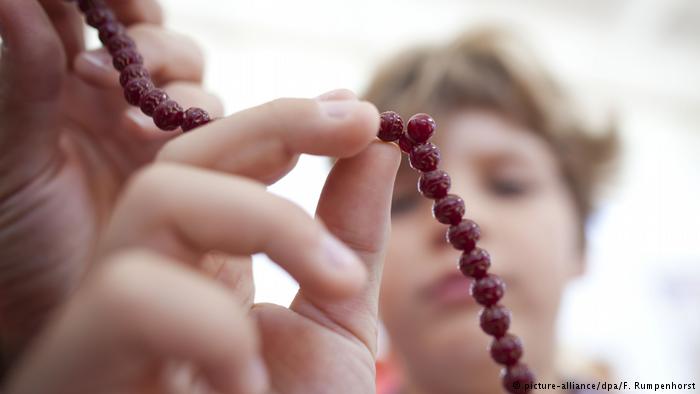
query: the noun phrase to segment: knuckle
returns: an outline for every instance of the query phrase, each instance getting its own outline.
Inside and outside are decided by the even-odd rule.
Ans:
[[[159,162],[159,163],[148,165],[140,169],[129,179],[124,196],[125,205],[133,205],[148,204],[154,208],[162,207],[160,203],[168,202],[170,180],[175,169],[175,165],[167,162]],[[158,202],[158,204],[153,204],[153,202]]]
[[[106,258],[92,284],[92,292],[91,296],[101,311],[106,312],[108,316],[128,316],[137,314],[143,304],[143,298],[139,296],[139,281],[132,280],[138,273],[140,262],[145,258],[144,253],[133,250],[118,252]]]

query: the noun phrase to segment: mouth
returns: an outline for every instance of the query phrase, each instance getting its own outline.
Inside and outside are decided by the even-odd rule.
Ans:
[[[473,308],[478,305],[471,296],[469,289],[473,279],[467,278],[457,271],[444,275],[423,290],[423,294],[429,301],[440,306],[448,306],[452,307],[456,306]]]

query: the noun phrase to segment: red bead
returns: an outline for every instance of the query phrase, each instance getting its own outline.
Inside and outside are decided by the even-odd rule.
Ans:
[[[459,262],[459,267],[462,273],[466,276],[478,279],[483,277],[486,275],[491,264],[488,252],[480,248],[476,247],[470,251],[462,253]]]
[[[432,136],[436,128],[436,124],[432,117],[424,113],[420,113],[412,116],[409,120],[407,126],[407,133],[409,138],[416,143],[419,144],[427,142]]]
[[[149,116],[152,116],[157,107],[162,103],[168,100],[169,96],[163,90],[159,89],[153,89],[146,93],[140,101],[139,105],[143,113]]]
[[[200,108],[192,107],[185,111],[184,120],[181,127],[184,132],[189,131],[193,129],[201,126],[210,122],[211,120],[210,115],[204,110]]]
[[[463,199],[457,195],[449,194],[444,197],[435,201],[433,205],[433,216],[441,223],[455,225],[460,223],[465,212],[465,207]]]
[[[492,274],[488,274],[488,275],[472,282],[470,289],[470,293],[475,300],[480,304],[486,306],[490,306],[496,304],[503,296],[505,292],[505,285],[501,278]]]
[[[184,112],[181,106],[176,102],[172,100],[167,100],[159,105],[155,110],[153,114],[153,119],[156,126],[163,130],[168,131],[174,130],[182,125],[184,118]]]
[[[401,117],[395,112],[391,111],[387,111],[380,114],[380,128],[377,135],[381,140],[389,142],[397,140],[403,132],[403,121]]]
[[[106,7],[105,3],[101,0],[78,0],[78,5],[80,9],[83,13],[86,13],[92,9],[97,8],[102,8]]]
[[[484,332],[497,338],[505,335],[510,325],[511,317],[510,311],[504,306],[496,304],[485,308],[481,311],[479,318],[480,318],[480,326]]]
[[[502,369],[501,376],[503,386],[509,393],[516,394],[525,394],[530,392],[535,379],[534,375],[526,365],[521,363],[519,363]]]
[[[107,41],[106,46],[110,54],[114,55],[120,51],[124,49],[132,48],[136,48],[135,42],[127,35],[123,34],[119,34],[114,36]]]
[[[451,186],[451,180],[447,172],[439,170],[422,173],[418,182],[418,190],[427,198],[437,199],[445,197]]]
[[[86,12],[86,23],[91,26],[95,28],[99,28],[107,23],[111,21],[115,21],[115,16],[113,12],[109,9],[105,7],[95,7]]]
[[[134,79],[138,79],[143,78],[150,79],[150,75],[143,65],[139,64],[133,64],[126,67],[121,71],[120,78],[120,85],[124,86]]]
[[[437,169],[440,161],[440,151],[438,147],[431,143],[427,143],[423,144],[415,145],[410,152],[409,159],[411,167],[419,171],[428,172]]]
[[[124,28],[122,24],[115,20],[111,20],[103,24],[99,27],[99,38],[102,43],[106,45],[113,37],[124,34]]]
[[[129,81],[124,88],[124,95],[127,102],[132,105],[138,106],[145,95],[153,89],[154,89],[154,84],[148,79],[144,78],[140,78]]]
[[[113,55],[113,64],[115,68],[119,71],[124,70],[127,66],[135,64],[142,65],[143,63],[143,58],[141,54],[134,48],[124,48]]]
[[[476,223],[468,219],[463,219],[462,221],[455,225],[450,226],[447,231],[447,239],[449,243],[453,245],[454,248],[466,252],[470,251],[475,247],[476,243],[480,237],[480,228]]]
[[[415,147],[415,143],[409,139],[406,133],[402,133],[399,138],[398,140],[398,144],[401,150],[409,155],[414,145]]]
[[[523,354],[523,346],[521,340],[516,336],[509,334],[507,334],[499,338],[494,338],[490,347],[490,352],[493,359],[497,362],[504,365],[512,365],[516,364]]]

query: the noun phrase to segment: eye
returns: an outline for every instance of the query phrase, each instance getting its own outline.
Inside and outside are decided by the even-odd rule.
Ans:
[[[420,196],[416,193],[404,193],[394,197],[396,198],[392,201],[391,210],[391,215],[400,215],[404,213],[408,213],[418,207],[420,203]]]
[[[529,185],[525,182],[521,180],[512,178],[495,178],[489,181],[489,188],[492,193],[498,196],[503,197],[517,197],[526,194],[529,190]]]

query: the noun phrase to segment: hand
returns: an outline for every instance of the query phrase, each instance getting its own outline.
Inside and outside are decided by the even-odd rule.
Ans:
[[[0,32],[3,42],[0,66],[0,236],[0,376],[4,357],[15,357],[42,326],[44,320],[74,290],[94,255],[117,197],[128,177],[153,158],[160,147],[176,135],[159,131],[138,109],[126,106],[118,80],[118,73],[111,67],[108,53],[103,49],[86,52],[83,43],[83,22],[75,4],[59,0],[1,0],[0,5]],[[201,53],[191,40],[168,31],[161,26],[162,12],[154,0],[122,0],[109,2],[135,40],[155,81],[182,104],[202,106],[214,116],[220,116],[223,111],[219,100],[201,88],[203,65]]]
[[[89,278],[31,352],[10,383],[8,393],[61,392],[194,392],[213,390],[224,393],[262,393],[269,381],[272,392],[297,393],[374,393],[378,293],[384,250],[388,234],[391,193],[400,158],[398,147],[375,140],[378,118],[375,107],[341,91],[329,100],[281,99],[225,118],[165,144],[155,163],[138,172],[129,182],[116,207],[100,251],[106,261]],[[318,222],[309,217],[297,206],[268,192],[261,183],[271,183],[294,167],[300,152],[341,157],[329,175],[317,209]],[[238,303],[238,299],[253,299],[248,255],[263,251],[299,281],[301,289],[289,309],[268,304],[250,305]],[[197,271],[202,256],[212,250],[237,257],[236,264],[228,267],[244,286],[234,286],[235,297]]]
[[[295,392],[373,392],[376,330],[376,302],[383,249],[388,226],[389,196],[400,154],[393,145],[373,142],[378,120],[375,108],[365,103],[326,105],[336,117],[342,107],[353,110],[342,119],[320,113],[322,105],[312,100],[281,100],[243,112],[168,143],[156,164],[138,172],[172,136],[132,118],[108,69],[88,68],[85,53],[78,56],[70,69],[47,59],[75,54],[79,35],[65,33],[77,27],[74,12],[58,2],[45,1],[46,13],[32,1],[7,0],[0,7],[0,24],[7,49],[2,58],[2,90],[9,92],[0,103],[4,122],[0,127],[0,149],[8,152],[0,166],[9,175],[1,190],[3,222],[0,276],[2,336],[8,345],[25,341],[27,329],[39,327],[33,316],[43,317],[75,288],[101,243],[100,258],[106,262],[57,315],[13,379],[15,393],[42,383],[41,391],[82,387],[95,393],[116,382],[144,387],[169,361],[185,359],[205,372],[206,381],[225,392],[241,392],[253,374],[244,367],[256,354],[255,337],[261,334],[273,389]],[[370,284],[360,289],[362,274],[330,270],[301,245],[319,244],[326,229],[300,214],[298,208],[263,197],[255,182],[271,183],[292,169],[300,152],[341,157],[326,185],[317,213],[329,230],[353,248],[369,268]],[[238,255],[238,264],[226,266],[238,299],[253,299],[248,254],[263,250],[292,273],[303,287],[290,310],[269,305],[254,306],[253,314],[261,331],[258,335],[233,297],[227,297],[191,269],[182,268],[172,262],[192,263],[212,248]],[[218,101],[191,83],[171,82],[179,78],[196,82],[201,76],[191,47],[152,40],[150,56],[147,35],[157,38],[157,28],[139,38],[140,25],[131,27],[152,74],[183,104],[199,104],[217,116],[221,111]],[[122,20],[159,20],[159,11],[151,1],[124,2],[116,9]],[[268,205],[249,206],[246,202],[267,201],[298,220],[260,224],[254,214],[268,212]],[[28,41],[23,31],[40,27],[48,14],[60,35],[49,29]],[[201,193],[181,197],[184,178],[202,186]],[[259,227],[258,238],[240,237],[242,223]],[[228,183],[230,198],[210,207],[211,199]],[[253,179],[253,183],[235,182],[212,171]],[[309,341],[277,343],[274,338],[296,339],[299,334],[309,335]],[[326,101],[354,101],[347,92],[339,92]],[[108,229],[106,224],[118,195],[122,196]],[[291,233],[270,229],[296,222]],[[169,330],[153,330],[153,316]],[[19,161],[31,148],[36,161]],[[66,239],[64,228],[77,229],[75,238]],[[125,354],[123,344],[145,344]],[[163,58],[180,55],[175,68]],[[232,199],[242,190],[248,190],[247,199]],[[328,369],[327,360],[339,361],[335,370]],[[92,106],[101,109],[95,112],[75,112]],[[317,235],[303,238],[302,227]],[[354,293],[353,298],[340,301],[336,298]],[[270,242],[270,235],[279,235],[279,243]],[[240,216],[221,215],[229,209]],[[193,226],[196,217],[208,218]],[[225,238],[236,232],[235,242]],[[141,223],[140,233],[132,224]]]

